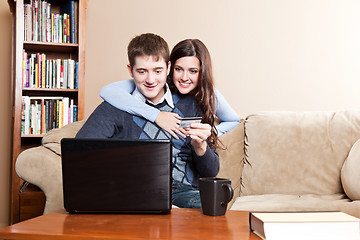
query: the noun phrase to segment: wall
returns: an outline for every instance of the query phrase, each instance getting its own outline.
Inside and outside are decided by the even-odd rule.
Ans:
[[[296,111],[313,110],[338,110],[358,108],[360,83],[360,14],[360,1],[352,0],[271,0],[229,0],[225,1],[209,0],[186,0],[179,2],[164,0],[147,1],[137,0],[106,0],[100,1],[90,0],[87,13],[86,80],[86,115],[90,114],[100,101],[98,94],[102,86],[114,81],[128,79],[126,48],[130,39],[136,35],[146,32],[153,32],[165,37],[171,49],[178,41],[187,38],[199,38],[207,45],[212,56],[216,86],[226,98],[241,118],[256,111],[267,110],[292,110]]]
[[[151,1],[135,0],[89,0],[87,16],[86,67],[86,106],[85,113],[87,117],[101,101],[98,95],[102,86],[117,80],[128,79],[126,48],[130,39],[136,35],[146,32],[153,32],[165,37],[171,49],[178,41],[187,38],[199,38],[207,45],[212,55],[216,86],[222,93],[241,117],[260,110],[338,110],[358,108],[360,83],[360,1],[352,0],[250,0],[228,0],[224,1],[210,0],[186,0],[180,1],[156,0]],[[0,88],[1,113],[0,118],[0,213],[0,225],[6,224],[8,215],[8,190],[11,129],[10,82],[11,17],[6,1],[0,1],[0,8],[0,62],[2,88]]]
[[[0,96],[0,136],[0,227],[8,225],[9,215],[9,195],[10,169],[11,135],[11,116],[12,112],[11,105],[11,87],[10,83],[11,71],[11,36],[12,24],[11,15],[7,1],[0,1],[0,32],[1,30],[0,39],[0,83],[1,81]]]

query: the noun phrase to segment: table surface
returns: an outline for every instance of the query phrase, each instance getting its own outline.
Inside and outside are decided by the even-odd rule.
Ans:
[[[208,239],[235,239],[250,240],[261,239],[253,233],[249,231],[249,213],[240,211],[227,211],[225,216],[217,216],[215,217],[203,215],[201,211],[197,209],[172,209],[171,214],[165,215],[139,214],[69,214],[63,210],[55,212],[22,222],[0,229],[0,239],[25,239],[30,240],[34,239],[38,240],[45,239],[65,239],[69,240],[78,239]]]

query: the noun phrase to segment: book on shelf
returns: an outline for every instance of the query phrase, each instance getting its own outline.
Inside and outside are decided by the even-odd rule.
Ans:
[[[23,63],[22,67],[23,73],[23,88],[52,88],[73,89],[77,89],[78,72],[77,67],[77,62],[72,59],[48,59],[45,53],[33,53],[29,54],[23,49]]]
[[[250,212],[249,217],[250,230],[257,234],[260,238],[268,240],[274,240],[291,239],[295,240],[299,239],[303,240],[304,239],[309,240],[314,239],[318,240],[325,239],[323,240],[360,239],[360,219],[342,212]]]
[[[78,24],[78,2],[74,0],[69,0],[61,6],[61,12],[66,18],[67,25],[66,26],[67,38],[67,42],[74,43],[78,42],[77,41],[76,33],[78,32],[77,28]]]
[[[24,41],[56,42],[54,43],[77,43],[78,21],[78,1],[72,0],[65,1],[61,6],[61,10],[60,13],[52,12],[52,5],[44,0],[30,0],[29,3],[24,4]]]
[[[21,124],[21,135],[38,134],[42,134],[46,133],[50,130],[56,128],[60,128],[70,123],[78,121],[77,114],[77,107],[74,103],[74,100],[67,97],[37,97],[23,96],[22,99]]]

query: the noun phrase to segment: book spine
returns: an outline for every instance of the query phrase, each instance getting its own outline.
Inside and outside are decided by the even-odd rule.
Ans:
[[[42,86],[42,57],[43,55],[39,53],[38,69],[38,86],[36,87],[41,88]]]
[[[24,87],[28,88],[29,87],[30,79],[30,60],[32,59],[28,58],[27,60],[27,64],[26,71],[27,71],[26,76],[27,76],[26,81],[26,86]]]
[[[59,104],[60,106],[60,102],[58,99],[56,102],[56,128],[59,128],[60,126],[60,122],[59,115],[60,117],[59,112],[60,108]]]
[[[55,16],[54,15],[56,14],[52,13],[51,14],[51,32],[52,42],[55,42],[55,28],[54,24],[55,20]]]
[[[23,53],[22,66],[22,74],[23,72],[22,79],[22,84],[23,88],[26,87],[27,73],[27,54],[25,50],[26,49],[23,49]]]
[[[40,87],[45,88],[46,86],[45,87],[46,81],[46,55],[44,54],[42,54],[42,79],[41,83],[42,81],[42,86]]]
[[[52,31],[51,26],[52,25],[51,20],[51,3],[47,3],[46,6],[46,40],[47,42],[51,42],[52,37],[51,35]]]
[[[38,41],[38,0],[34,0],[33,17],[33,28],[34,26],[33,35],[33,41]]]
[[[60,82],[61,66],[61,59],[57,59],[56,62],[56,73],[57,71],[56,80],[56,86],[57,88],[61,88]]]
[[[25,115],[26,108],[25,103],[25,96],[22,96],[22,102],[21,117],[21,135],[24,135],[25,133],[25,118],[26,120]]]
[[[47,9],[47,5],[46,1],[42,1],[42,20],[41,18],[42,22],[41,21],[42,25],[42,41],[45,42],[46,42],[46,26],[47,12],[46,14]]]
[[[75,85],[75,89],[78,89],[78,83],[79,77],[78,62],[75,62],[75,83],[74,83]]]
[[[76,43],[75,36],[75,26],[76,22],[75,18],[77,14],[75,8],[75,1],[70,1],[71,6],[70,21],[70,39],[71,43]]]
[[[44,129],[45,127],[44,131],[46,134],[49,130],[49,104],[50,100],[45,100],[45,111],[44,113],[45,117],[44,126],[45,124]]]
[[[58,88],[63,88],[64,78],[64,68],[63,61],[60,61],[60,87]]]
[[[76,122],[78,119],[78,107],[75,105],[74,104],[73,111],[73,122]]]
[[[70,111],[69,109],[70,114],[69,119],[69,123],[75,122],[74,121],[74,101],[72,98],[70,101]]]
[[[45,115],[45,101],[43,98],[41,101],[41,114],[40,112],[41,120],[41,132],[39,133],[44,134],[45,132],[45,118],[46,120]]]
[[[69,58],[68,74],[68,88],[73,89],[74,89],[74,76],[75,72],[74,65],[74,60],[70,59]]]
[[[70,122],[68,121],[69,115],[69,99],[68,97],[64,97],[62,102],[63,107],[62,111],[63,109],[62,113],[63,111],[63,126],[67,125]]]
[[[28,39],[27,40],[28,32],[28,17],[27,13],[28,9],[28,4],[24,4],[24,40],[27,41]]]
[[[69,60],[65,59],[63,61],[63,84],[62,88],[66,89],[68,86],[68,61]]]
[[[51,99],[49,101],[49,130],[53,129],[53,118],[54,120],[53,115],[53,101],[55,100]]]
[[[34,67],[35,78],[35,82],[34,87],[38,88],[38,68],[39,62],[38,64],[39,58],[38,54],[36,54],[36,58],[34,62],[35,66]]]

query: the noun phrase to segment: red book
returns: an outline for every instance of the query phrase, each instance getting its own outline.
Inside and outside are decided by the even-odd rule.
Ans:
[[[60,71],[60,88],[64,87],[63,86],[64,77],[63,64],[61,64]],[[62,60],[61,62],[63,62]]]

